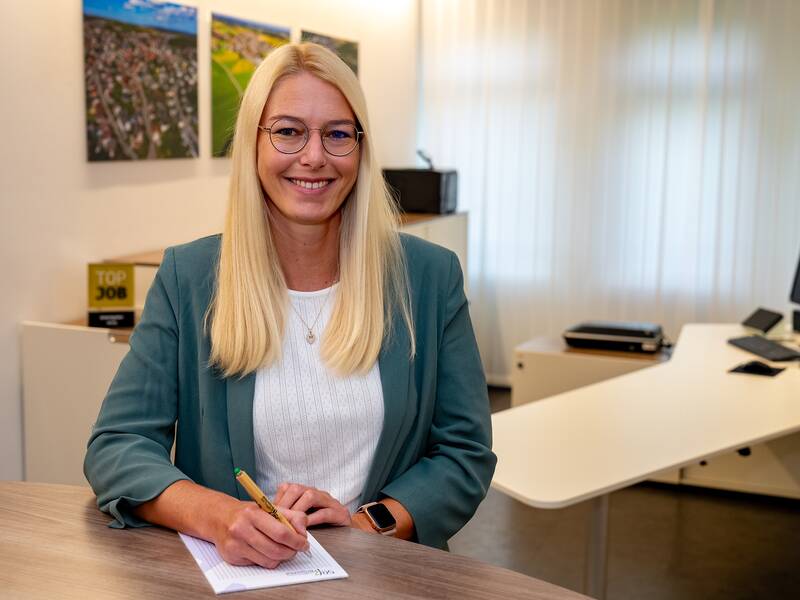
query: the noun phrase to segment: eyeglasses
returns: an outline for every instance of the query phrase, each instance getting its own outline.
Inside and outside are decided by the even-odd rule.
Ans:
[[[299,152],[307,145],[311,131],[319,131],[323,148],[328,154],[339,157],[348,155],[354,151],[364,133],[348,122],[336,122],[330,123],[321,128],[309,128],[301,120],[289,118],[279,118],[270,127],[258,126],[259,130],[268,133],[271,143],[276,150],[285,154],[294,154]]]

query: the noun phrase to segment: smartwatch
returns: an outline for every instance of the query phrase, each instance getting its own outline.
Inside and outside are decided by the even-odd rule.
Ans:
[[[356,512],[365,514],[371,526],[380,534],[390,536],[395,534],[396,530],[396,521],[393,515],[384,504],[376,502],[372,502],[360,506]]]

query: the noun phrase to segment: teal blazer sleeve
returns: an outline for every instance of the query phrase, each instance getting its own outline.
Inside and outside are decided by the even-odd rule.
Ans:
[[[407,245],[421,243],[406,241],[414,304],[417,345],[413,377],[418,407],[417,426],[410,431],[406,443],[407,469],[392,476],[378,495],[391,497],[403,504],[413,517],[418,541],[429,546],[446,548],[447,540],[469,520],[486,494],[495,468],[496,458],[491,449],[491,422],[486,383],[464,293],[462,272],[455,254],[437,247],[434,260],[425,268],[420,263],[425,259]],[[430,255],[432,249],[424,246],[418,249]]]
[[[130,339],[130,350],[123,360],[104,401],[90,438],[84,465],[85,476],[97,494],[98,507],[115,517],[114,526],[147,524],[133,516],[130,509],[157,496],[167,487],[178,480],[187,478],[170,460],[178,411],[178,364],[179,358],[177,301],[178,293],[173,250],[168,248],[148,294],[142,317]]]

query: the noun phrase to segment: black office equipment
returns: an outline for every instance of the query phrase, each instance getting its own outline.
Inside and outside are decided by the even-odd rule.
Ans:
[[[742,326],[765,333],[769,331],[783,319],[783,314],[763,308],[758,308],[742,322]]]
[[[663,346],[664,338],[661,326],[649,323],[610,322],[604,321],[590,321],[581,323],[565,331],[562,337],[570,347],[627,351],[638,352],[656,352]]]
[[[796,304],[800,304],[800,258],[798,258],[798,263],[791,291],[790,292],[790,300]],[[793,313],[793,331],[800,333],[800,310],[795,310]]]
[[[728,342],[732,345],[768,360],[776,362],[795,360],[800,359],[800,353],[792,349],[757,335],[729,339]]]
[[[412,169],[384,169],[383,173],[390,190],[396,194],[401,209],[406,212],[414,212],[444,214],[455,212],[457,205],[458,179],[456,170]]]
[[[798,258],[798,263],[796,271],[794,280],[790,294],[790,300],[796,304],[800,304],[800,258]]]
[[[739,365],[729,371],[731,373],[740,373],[763,376],[773,377],[781,372],[785,370],[785,368],[776,368],[760,361],[751,361]],[[744,456],[749,455],[749,449],[748,449],[748,454],[742,454],[742,449],[737,452]]]

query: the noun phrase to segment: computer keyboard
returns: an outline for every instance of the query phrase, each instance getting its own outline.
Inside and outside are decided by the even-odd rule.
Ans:
[[[732,345],[768,360],[777,362],[784,361],[796,360],[800,359],[800,353],[792,349],[757,335],[753,335],[744,337],[732,338],[727,341]]]

